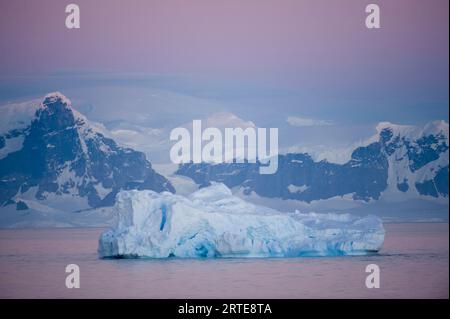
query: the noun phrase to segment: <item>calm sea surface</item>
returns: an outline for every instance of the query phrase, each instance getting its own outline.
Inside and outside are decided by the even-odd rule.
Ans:
[[[161,260],[102,260],[97,257],[97,240],[103,229],[38,229],[0,230],[0,298],[410,298],[449,298],[449,223],[405,223],[401,224],[385,224],[386,236],[384,247],[378,255],[366,257],[332,257],[265,259],[236,259],[190,260],[175,259]],[[372,263],[378,264],[381,271],[381,288],[368,290],[365,285],[365,266]],[[65,266],[73,263],[80,266],[81,288],[68,290],[65,285]]]

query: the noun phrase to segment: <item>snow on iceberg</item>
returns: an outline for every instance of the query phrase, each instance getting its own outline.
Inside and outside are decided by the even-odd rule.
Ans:
[[[115,209],[116,217],[115,226],[101,235],[98,250],[100,257],[132,258],[139,257],[161,258],[172,257],[286,257],[309,256],[363,255],[379,250],[384,240],[384,230],[380,219],[373,216],[361,218],[347,214],[283,213],[264,207],[254,205],[232,195],[231,191],[224,184],[214,184],[209,187],[201,189],[186,197],[166,192],[158,193],[149,190],[139,191],[135,190],[123,191],[118,194]]]

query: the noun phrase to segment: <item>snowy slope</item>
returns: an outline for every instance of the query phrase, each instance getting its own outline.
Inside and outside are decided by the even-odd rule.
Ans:
[[[70,212],[97,207],[113,205],[116,193],[122,189],[151,189],[157,191],[175,191],[169,181],[154,171],[144,154],[131,149],[118,146],[101,124],[89,121],[72,107],[70,100],[60,93],[56,92],[46,95],[41,103],[34,101],[28,103],[12,104],[0,107],[1,118],[0,139],[0,205],[11,210],[11,206],[18,210],[25,210],[45,212],[54,209],[65,212]],[[0,209],[0,220],[3,215],[1,214],[4,209]]]
[[[387,158],[389,164],[387,188],[383,195],[392,199],[402,199],[427,196],[436,197],[448,197],[449,138],[449,129],[448,124],[444,121],[435,121],[428,124],[422,128],[418,127],[397,125],[388,122],[384,122],[377,125],[377,137],[383,146],[383,151]]]
[[[201,187],[207,186],[212,181],[225,183],[229,187],[241,187],[247,195],[253,193],[263,197],[296,200],[309,203],[315,201],[348,196],[356,201],[363,200],[367,202],[383,199],[387,200],[404,201],[412,198],[435,199],[448,203],[448,174],[449,160],[448,123],[444,121],[435,121],[423,127],[405,126],[384,122],[377,125],[377,134],[362,145],[353,150],[350,160],[344,163],[333,163],[326,160],[316,161],[308,154],[300,153],[279,154],[278,171],[272,175],[259,175],[259,163],[254,164],[248,163],[238,164],[234,163],[212,164],[205,163],[197,164],[184,164],[178,170],[176,174],[192,178]]]

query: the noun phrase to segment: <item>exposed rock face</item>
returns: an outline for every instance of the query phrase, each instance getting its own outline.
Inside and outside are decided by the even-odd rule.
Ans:
[[[429,124],[422,129],[414,127],[396,125],[389,123],[380,123],[377,127],[378,133],[373,142],[366,146],[355,149],[352,154],[351,160],[344,164],[336,164],[325,161],[316,162],[306,153],[279,155],[279,170],[273,175],[259,175],[259,163],[192,164],[184,164],[179,167],[177,174],[187,176],[203,187],[209,185],[211,181],[221,182],[229,187],[242,186],[246,194],[253,192],[264,197],[274,197],[286,199],[295,199],[307,202],[350,194],[354,200],[378,200],[384,191],[392,191],[421,196],[448,197],[449,182],[448,177],[449,163],[448,148],[448,122],[438,121]]]
[[[106,137],[102,130],[91,123],[82,115],[72,108],[70,101],[60,93],[53,93],[46,96],[43,102],[35,107],[35,111],[24,126],[22,121],[19,129],[10,129],[0,136],[0,150],[3,154],[0,158],[0,204],[5,205],[19,202],[22,195],[28,191],[33,191],[33,196],[37,199],[44,200],[50,197],[59,195],[85,199],[90,207],[108,206],[114,204],[116,193],[122,189],[147,189],[159,192],[164,191],[174,192],[174,189],[168,180],[154,171],[143,153],[119,146],[110,138]]]

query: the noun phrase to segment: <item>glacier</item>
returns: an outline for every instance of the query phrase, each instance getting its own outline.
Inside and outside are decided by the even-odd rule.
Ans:
[[[131,190],[118,192],[114,208],[115,220],[112,228],[102,233],[99,240],[98,253],[101,258],[137,258],[141,257],[156,258],[178,257],[183,258],[228,257],[286,257],[364,255],[379,251],[383,243],[385,232],[381,221],[377,216],[358,217],[347,214],[330,213],[326,214],[292,212],[284,213],[265,207],[252,204],[234,196],[229,188],[219,182],[186,196],[177,195],[167,192],[158,193],[150,190]]]

